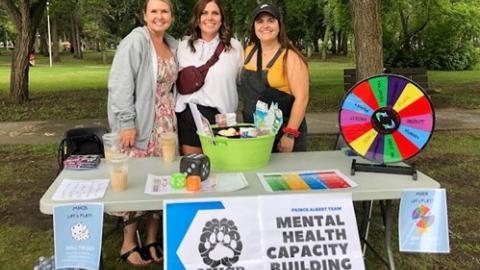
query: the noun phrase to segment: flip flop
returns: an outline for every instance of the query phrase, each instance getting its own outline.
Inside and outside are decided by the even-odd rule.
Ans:
[[[158,263],[162,261],[163,259],[163,250],[162,245],[158,242],[154,242],[147,244],[144,248],[144,253],[149,256],[147,257],[151,260]],[[150,250],[151,247],[153,247],[155,251],[155,255],[160,259],[159,261],[155,261],[151,255]]]
[[[132,263],[128,260],[129,256],[136,252],[139,254],[142,259],[143,260],[148,261],[149,259],[145,257],[145,255],[140,247],[136,246],[135,247],[128,251],[120,255],[119,260],[123,261],[133,266],[145,266],[149,264],[151,262],[149,262],[146,264],[136,264]]]

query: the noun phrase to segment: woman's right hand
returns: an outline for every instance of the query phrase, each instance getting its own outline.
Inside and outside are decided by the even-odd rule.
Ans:
[[[127,149],[134,146],[136,137],[136,129],[134,128],[131,128],[127,129],[121,129],[120,132],[120,142],[122,149]]]

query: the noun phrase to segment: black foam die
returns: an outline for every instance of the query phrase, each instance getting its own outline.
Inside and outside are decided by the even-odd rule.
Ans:
[[[207,179],[209,175],[210,171],[210,161],[207,155],[200,154],[192,154],[182,157],[180,164],[180,172],[185,173],[189,176],[194,175],[200,176],[201,180],[203,181]]]

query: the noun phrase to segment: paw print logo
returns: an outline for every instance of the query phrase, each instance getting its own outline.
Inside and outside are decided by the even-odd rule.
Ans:
[[[74,240],[79,241],[83,241],[89,239],[89,232],[88,228],[85,224],[81,223],[80,223],[73,225],[71,228],[71,235]]]
[[[229,267],[238,261],[243,247],[238,229],[235,225],[234,221],[224,218],[220,220],[215,219],[208,221],[202,231],[200,238],[199,251],[204,263],[214,268],[221,264],[225,266]]]

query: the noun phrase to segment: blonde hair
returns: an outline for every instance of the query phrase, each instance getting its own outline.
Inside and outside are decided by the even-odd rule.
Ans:
[[[172,13],[172,17],[173,16],[173,12],[174,8],[173,2],[169,0],[158,0],[165,3],[169,5],[171,13]],[[146,13],[148,4],[151,0],[145,0],[143,11],[145,13]]]

